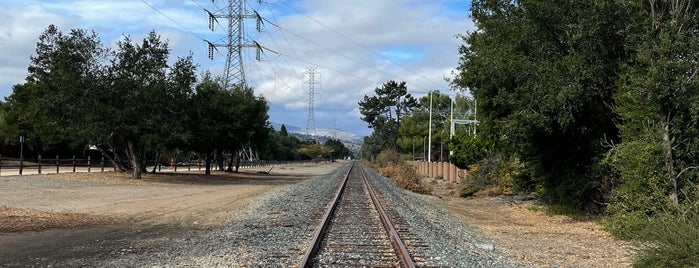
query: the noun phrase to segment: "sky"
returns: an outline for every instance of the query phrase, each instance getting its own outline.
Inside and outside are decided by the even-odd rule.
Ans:
[[[247,13],[257,12],[264,19],[262,31],[256,32],[254,19],[247,19],[244,38],[247,43],[257,42],[265,48],[257,61],[255,48],[246,48],[243,52],[246,83],[270,103],[270,122],[305,128],[308,124],[309,106],[309,69],[314,68],[314,118],[316,128],[338,129],[364,136],[372,133],[361,117],[358,105],[365,95],[374,96],[374,90],[390,80],[405,81],[411,94],[419,98],[431,90],[454,94],[446,78],[451,77],[458,60],[458,47],[462,42],[458,35],[473,31],[474,27],[468,16],[470,0],[363,0],[341,1],[315,0],[269,0],[261,3],[256,0],[246,0]],[[226,63],[226,50],[222,47],[215,51],[213,60],[209,59],[207,42],[224,43],[227,37],[227,20],[220,18],[214,23],[214,31],[210,31],[207,11],[216,14],[226,13],[227,0],[57,0],[51,1],[17,0],[0,0],[0,98],[12,94],[12,85],[24,83],[30,58],[34,54],[39,35],[52,23],[66,34],[72,29],[94,30],[106,47],[116,48],[116,42],[129,35],[136,43],[153,30],[169,43],[171,61],[192,54],[199,71],[209,70],[215,75],[223,75]]]

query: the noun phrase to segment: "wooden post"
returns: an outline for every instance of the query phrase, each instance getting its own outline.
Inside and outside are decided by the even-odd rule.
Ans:
[[[56,167],[56,174],[59,174],[59,157],[60,156],[56,155],[56,163],[55,161]]]
[[[175,172],[177,172],[177,154],[176,154],[173,159],[174,171]]]
[[[88,172],[89,174],[91,170],[91,156],[88,156],[87,160],[87,164]]]
[[[100,163],[101,167],[101,172],[104,172],[104,164],[105,164],[104,160],[104,156],[102,156],[101,159]]]
[[[188,171],[191,171],[191,163],[192,165],[191,160],[191,156],[189,156],[188,159]]]
[[[76,172],[76,159],[75,154],[72,159],[73,174],[74,173]]]
[[[0,153],[0,175],[1,177],[2,165],[2,156]]]
[[[41,175],[41,156],[39,153],[38,158],[38,174]]]

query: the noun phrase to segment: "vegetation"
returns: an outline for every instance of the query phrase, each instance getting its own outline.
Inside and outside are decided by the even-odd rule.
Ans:
[[[637,258],[635,265],[658,267],[698,267],[696,242],[698,230],[699,184],[699,67],[699,5],[691,1],[677,0],[571,0],[555,2],[540,0],[476,0],[471,2],[470,14],[478,30],[463,35],[459,62],[451,82],[456,89],[471,92],[477,104],[479,125],[477,137],[470,131],[449,140],[444,133],[448,122],[442,94],[431,92],[429,102],[422,98],[393,123],[389,107],[398,102],[377,92],[377,97],[367,97],[359,104],[364,118],[375,131],[365,142],[365,154],[381,166],[414,153],[416,141],[427,136],[426,130],[431,127],[434,139],[454,152],[449,161],[472,171],[460,195],[527,193],[540,198],[562,211],[581,211],[605,216],[603,221],[611,232],[619,237],[644,241],[648,249]],[[426,149],[417,141],[418,148]]]
[[[696,248],[684,242],[696,240],[697,229],[695,208],[699,205],[699,179],[697,154],[698,106],[697,58],[699,54],[698,6],[690,1],[672,0],[627,1],[623,0],[569,1],[555,2],[538,0],[516,1],[480,0],[472,2],[471,15],[479,30],[463,36],[458,71],[452,81],[455,87],[470,90],[477,101],[481,125],[478,138],[487,143],[487,158],[518,159],[522,164],[512,176],[513,189],[526,189],[552,204],[597,213],[605,211],[604,223],[616,236],[650,242],[650,249],[639,256],[634,265],[660,267],[697,266]],[[456,143],[474,147],[471,140]]]
[[[19,136],[26,136],[28,150],[38,153],[49,151],[83,151],[88,146],[95,146],[121,170],[132,169],[134,179],[140,178],[145,168],[146,158],[164,152],[182,151],[200,153],[207,161],[207,174],[214,155],[222,167],[224,151],[239,158],[242,148],[255,148],[267,140],[270,132],[267,120],[268,107],[264,98],[254,96],[251,88],[224,88],[208,73],[204,73],[202,82],[197,83],[196,68],[191,56],[178,58],[172,65],[168,65],[169,47],[155,32],[151,32],[139,44],[126,35],[113,52],[103,47],[96,33],[76,29],[65,35],[51,24],[39,38],[36,49],[36,55],[32,56],[26,83],[15,85],[11,94],[2,105],[2,133],[5,143]],[[129,160],[128,166],[121,165],[124,157]]]

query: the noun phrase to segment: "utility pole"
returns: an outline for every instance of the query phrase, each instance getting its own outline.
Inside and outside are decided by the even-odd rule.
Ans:
[[[224,89],[231,90],[236,86],[242,88],[246,88],[245,74],[242,53],[242,49],[246,47],[251,47],[256,48],[256,58],[259,62],[262,50],[262,46],[258,43],[254,41],[250,42],[245,42],[245,19],[255,19],[257,24],[257,31],[260,32],[262,25],[262,17],[255,11],[248,13],[245,4],[246,0],[228,0],[228,6],[225,13],[215,13],[205,10],[209,16],[209,29],[215,31],[215,24],[219,18],[227,20],[227,39],[225,43],[218,43],[207,41],[209,48],[209,58],[213,59],[214,50],[220,47],[227,49],[226,65],[224,71]],[[257,0],[260,4],[262,0]]]
[[[320,84],[316,79],[316,75],[320,76],[320,73],[314,68],[309,68],[304,74],[308,76],[308,80],[304,83],[308,85],[308,111],[307,132],[310,136],[311,132],[316,130],[314,115],[314,102],[315,90],[315,86]],[[320,77],[317,78],[320,80]]]
[[[429,116],[428,138],[428,149],[427,162],[431,162],[431,149],[432,129],[432,91],[430,91],[429,94],[430,99]]]

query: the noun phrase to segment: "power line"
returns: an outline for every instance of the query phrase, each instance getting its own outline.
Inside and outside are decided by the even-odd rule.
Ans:
[[[331,31],[345,39],[366,50],[369,51],[378,56],[385,59],[395,65],[422,78],[425,80],[430,82],[439,87],[443,86],[422,75],[418,73],[399,64],[393,60],[377,52],[372,49],[367,47],[332,28],[326,25],[312,17],[308,15],[294,7],[287,4],[286,2],[282,1],[281,3],[290,8],[296,11],[305,17]]]
[[[182,29],[191,34],[195,36],[204,41],[206,41],[206,39],[197,34],[193,32],[176,21],[168,16],[167,15],[144,0],[141,0],[143,3],[152,9],[157,12],[164,17],[174,23]]]

